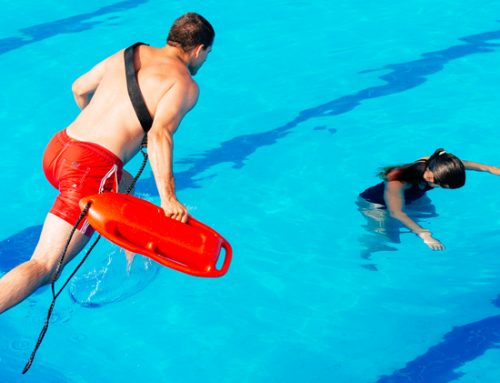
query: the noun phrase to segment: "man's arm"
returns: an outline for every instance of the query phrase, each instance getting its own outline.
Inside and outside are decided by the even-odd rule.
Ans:
[[[78,106],[82,109],[86,107],[90,101],[91,97],[93,93],[96,89],[103,77],[108,59],[102,61],[95,66],[89,71],[78,78],[72,85],[72,91],[74,95],[75,100]]]
[[[175,183],[173,173],[173,136],[185,114],[195,105],[198,97],[198,88],[194,82],[181,80],[173,85],[162,98],[157,107],[152,127],[148,134],[148,151],[150,162],[161,201],[161,206],[167,216],[183,222],[187,222],[188,214],[187,209],[177,200],[175,192]]]

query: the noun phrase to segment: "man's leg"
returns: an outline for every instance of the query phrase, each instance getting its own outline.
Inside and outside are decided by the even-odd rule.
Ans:
[[[134,178],[130,173],[124,170],[122,171],[122,175],[118,188],[120,193],[125,193],[133,182]],[[125,251],[125,256],[127,260],[127,266],[129,270],[131,266],[135,256],[135,253],[131,252],[127,250],[123,250]],[[135,188],[131,190],[129,194],[133,195],[134,193]]]
[[[38,243],[30,260],[18,266],[9,272],[0,279],[0,314],[19,303],[31,294],[39,287],[50,282],[56,270],[60,258],[63,252],[73,226],[55,215],[49,213],[46,217]],[[82,249],[88,241],[89,238],[77,230],[74,234],[70,245],[65,256],[63,266],[73,259]]]

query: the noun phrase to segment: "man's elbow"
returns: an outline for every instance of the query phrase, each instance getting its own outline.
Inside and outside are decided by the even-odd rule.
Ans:
[[[86,92],[85,91],[78,80],[77,80],[75,81],[74,81],[71,88],[72,92],[76,97],[80,97],[84,95],[85,95]]]
[[[172,133],[167,129],[157,129],[154,125],[148,133],[148,141],[153,142],[165,142],[170,145],[172,145],[173,141]]]

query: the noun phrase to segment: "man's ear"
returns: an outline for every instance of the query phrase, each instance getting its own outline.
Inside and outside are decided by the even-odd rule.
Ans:
[[[201,51],[204,47],[205,46],[201,44],[197,46],[194,51],[194,57],[197,58],[198,58],[201,52]]]

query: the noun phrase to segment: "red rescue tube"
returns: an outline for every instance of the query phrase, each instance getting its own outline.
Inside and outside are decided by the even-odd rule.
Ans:
[[[163,265],[188,274],[201,277],[220,277],[228,271],[232,256],[232,250],[230,244],[214,230],[190,216],[186,224],[167,217],[161,208],[145,200],[130,195],[110,192],[88,196],[82,199],[79,204],[82,210],[90,202],[90,206],[87,217],[89,224],[98,232],[110,241],[127,250],[144,255]],[[216,266],[223,248],[225,252],[224,260],[219,270]]]

